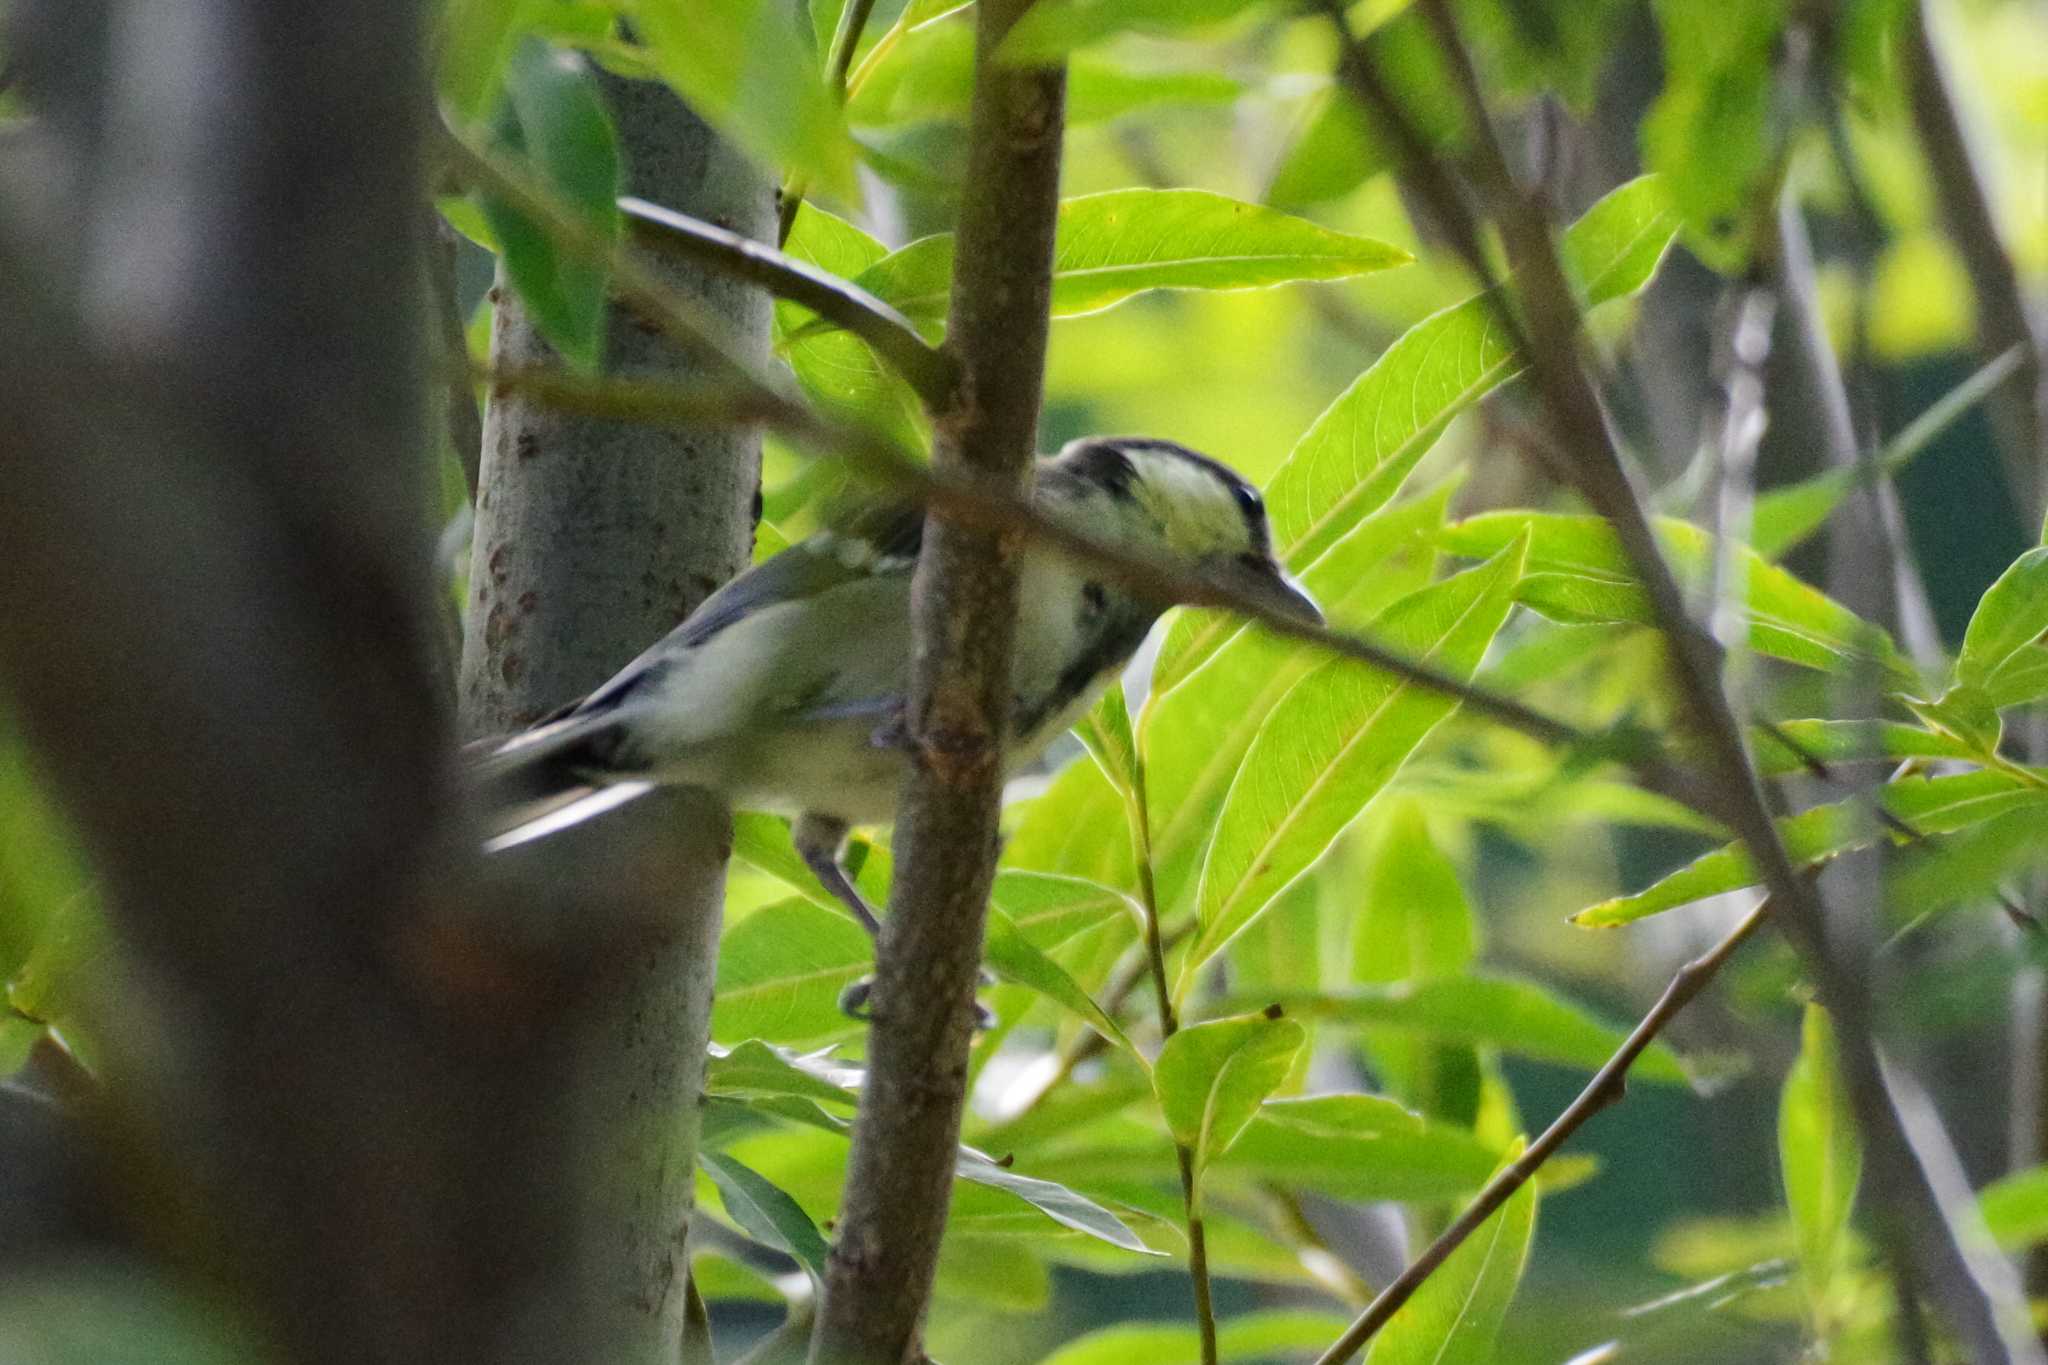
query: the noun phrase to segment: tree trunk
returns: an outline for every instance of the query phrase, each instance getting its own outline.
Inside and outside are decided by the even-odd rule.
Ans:
[[[552,411],[527,396],[494,397],[486,424],[460,685],[462,724],[471,736],[514,731],[593,688],[677,623],[748,561],[759,460],[759,434],[730,428],[691,430],[632,425]],[[579,1132],[569,1147],[588,1156],[574,1172],[589,1180],[581,1262],[612,1360],[675,1361],[683,1324],[684,1238],[693,1188],[697,1116],[730,827],[727,811],[706,796],[662,793],[537,848],[536,856],[589,871],[591,897],[644,898],[648,912],[630,916],[655,927],[569,1015],[547,1022],[565,1038],[554,1080]],[[633,193],[761,240],[774,230],[772,185],[661,86],[605,76]],[[770,301],[756,288],[677,265],[668,276],[732,324],[727,347],[765,362]],[[650,324],[615,306],[608,321],[604,365],[613,374],[676,379],[686,364]],[[493,362],[510,369],[555,361],[509,288],[500,283]]]

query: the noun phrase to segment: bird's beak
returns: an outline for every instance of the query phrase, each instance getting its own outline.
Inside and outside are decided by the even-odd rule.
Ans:
[[[1260,555],[1248,554],[1226,561],[1221,567],[1221,576],[1226,583],[1278,614],[1315,625],[1324,624],[1324,617],[1314,600],[1288,577],[1283,569],[1271,559]]]

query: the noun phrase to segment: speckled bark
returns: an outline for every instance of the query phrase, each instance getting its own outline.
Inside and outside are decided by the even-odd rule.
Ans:
[[[551,411],[526,396],[494,400],[486,424],[460,691],[463,726],[472,736],[512,731],[591,689],[678,622],[748,560],[759,457],[759,434],[727,428],[692,430],[629,424]],[[589,1166],[562,1178],[591,1181],[582,1257],[592,1302],[613,1342],[606,1360],[675,1361],[683,1317],[683,1245],[692,1194],[695,1129],[730,827],[727,812],[707,797],[659,793],[562,841],[551,857],[590,868],[594,895],[646,897],[660,928],[569,1016],[549,1023],[565,1035],[557,1082]],[[773,186],[659,85],[604,78],[624,147],[631,192],[761,240],[773,234]],[[766,361],[770,302],[756,288],[677,265],[667,275],[731,323],[727,346]],[[650,325],[618,308],[609,320],[604,363],[611,374],[679,379],[689,367]],[[502,283],[492,359],[507,369],[554,362],[553,354]]]
[[[909,720],[916,760],[895,828],[896,873],[878,959],[869,1069],[812,1358],[828,1365],[892,1365],[917,1358],[917,1332],[932,1286],[947,1211],[962,1111],[986,900],[993,873],[1015,607],[1014,543],[936,519],[927,532],[915,582],[917,640]],[[965,375],[959,406],[938,416],[935,462],[1005,491],[1020,489],[1030,477],[1041,398],[1063,118],[1064,76],[1060,69],[995,67],[988,58],[1028,0],[985,0],[978,10],[977,69],[968,175],[963,197],[948,341]]]

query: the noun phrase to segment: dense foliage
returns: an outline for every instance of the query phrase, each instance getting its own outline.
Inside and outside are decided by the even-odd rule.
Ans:
[[[1199,610],[1173,613],[1122,687],[1013,799],[986,945],[992,985],[927,1346],[937,1360],[1055,1365],[1196,1359],[1187,1227],[1200,1217],[1225,1361],[1311,1359],[1609,1057],[1674,968],[1747,911],[1760,874],[1716,819],[1637,783],[1624,759],[1696,748],[1665,673],[1661,622],[1612,528],[1544,476],[1547,444],[1500,314],[1416,201],[1389,139],[1338,86],[1328,17],[1242,0],[1043,0],[1010,40],[1016,55],[1072,61],[1044,444],[1099,430],[1169,436],[1233,462],[1265,488],[1279,555],[1339,627],[1570,724],[1583,742],[1545,745],[1418,683]],[[1668,563],[1724,647],[1760,773],[1784,794],[1783,840],[1803,866],[1882,846],[1881,884],[1841,932],[1870,939],[1885,1046],[1929,1085],[1978,1189],[1975,1215],[2008,1253],[2048,1240],[2048,1182],[2037,1118],[2007,1113],[2008,1076],[2042,1072],[2044,1036],[2009,1004],[2041,988],[2035,881],[2048,850],[2048,770],[2030,761],[2048,678],[2048,553],[2015,515],[1979,412],[2012,368],[1980,370],[1969,284],[1917,143],[1899,64],[1912,4],[1655,3],[1458,0],[1496,122],[1529,143],[1522,172],[1559,206],[1558,244]],[[1871,1230],[1830,1015],[1768,928],[1631,1071],[1634,1089],[1464,1244],[1372,1342],[1371,1362],[1491,1360],[1893,1358],[1897,1304]],[[842,6],[811,0],[807,29],[761,0],[450,0],[438,26],[441,94],[452,123],[521,168],[605,242],[622,240],[618,155],[591,67],[667,82],[802,198],[783,247],[942,339],[973,50],[968,6],[886,0],[857,36],[842,100],[825,76]],[[692,1271],[725,1358],[813,1296],[839,1205],[864,1032],[838,1000],[872,965],[872,943],[796,857],[784,821],[739,816],[718,974]],[[93,1065],[95,890],[13,750],[0,755],[0,964],[11,1005],[0,1038],[10,1068],[47,1029]],[[1873,560],[1907,585],[1897,616],[1859,616],[1822,547],[1858,476],[1817,451],[1789,366],[1732,355],[1733,316],[1760,279],[1776,280],[1779,353],[1811,317],[1840,355],[1863,454],[1906,496],[1905,537]],[[1997,199],[2011,256],[2034,289],[2048,265],[2048,27],[2024,3],[1984,1],[1941,11],[1997,175],[2033,179]],[[607,270],[515,206],[481,191],[440,200],[444,215],[501,265],[572,367],[597,363]],[[778,361],[818,409],[922,452],[930,434],[916,394],[866,343],[784,300],[774,318]],[[1368,0],[1349,9],[1428,143],[1456,162],[1476,139],[1420,9]],[[851,474],[772,438],[758,556],[804,535]],[[870,899],[887,900],[888,833],[867,831],[850,853]],[[1781,198],[1820,256],[1810,275],[1781,273]],[[1768,413],[1759,469],[1723,458]],[[1883,694],[1878,711],[1843,712],[1857,686]],[[1740,410],[1743,381],[1760,376],[1762,414]],[[468,322],[482,364],[489,301]]]

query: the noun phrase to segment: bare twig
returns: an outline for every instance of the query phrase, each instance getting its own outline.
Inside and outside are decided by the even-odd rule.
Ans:
[[[1590,1118],[1624,1097],[1627,1071],[1669,1022],[1705,989],[1725,963],[1771,912],[1768,898],[1757,905],[1708,952],[1679,968],[1657,1001],[1579,1094],[1513,1163],[1496,1174],[1466,1208],[1397,1278],[1388,1284],[1336,1342],[1317,1359],[1316,1365],[1340,1365],[1362,1349],[1449,1256],[1532,1177]]]
[[[913,589],[914,652],[904,726],[912,767],[896,817],[897,864],[878,952],[867,1080],[855,1126],[843,1211],[827,1270],[812,1358],[821,1365],[896,1365],[912,1351],[930,1294],[947,1210],[962,1113],[987,897],[994,871],[1016,602],[1016,536],[934,517],[928,524]],[[1015,497],[1027,491],[1033,465],[1047,341],[1065,90],[1064,68],[1008,66],[995,52],[1030,0],[983,0],[977,11],[973,111],[948,332],[964,374],[961,400],[935,415],[935,470]]]
[[[866,341],[884,361],[900,372],[929,407],[939,411],[952,404],[960,367],[948,354],[926,343],[911,322],[891,306],[846,281],[733,232],[640,199],[628,197],[618,200],[640,243],[759,286],[772,295],[801,305]]]
[[[1935,14],[1922,0],[1903,24],[1912,114],[1940,206],[1971,281],[1979,312],[1979,353],[1988,361],[2016,347],[2021,360],[2019,382],[2000,391],[1991,408],[2009,483],[2030,533],[2042,527],[2048,476],[2048,346],[2039,323],[2031,316],[2012,262],[1999,236],[1981,159],[1961,121],[1931,26]]]
[[[848,73],[861,36],[874,8],[875,0],[845,0],[827,57],[826,82],[836,98],[843,102],[847,92]],[[781,191],[778,213],[778,245],[786,244],[807,191],[806,181],[794,177]]]

